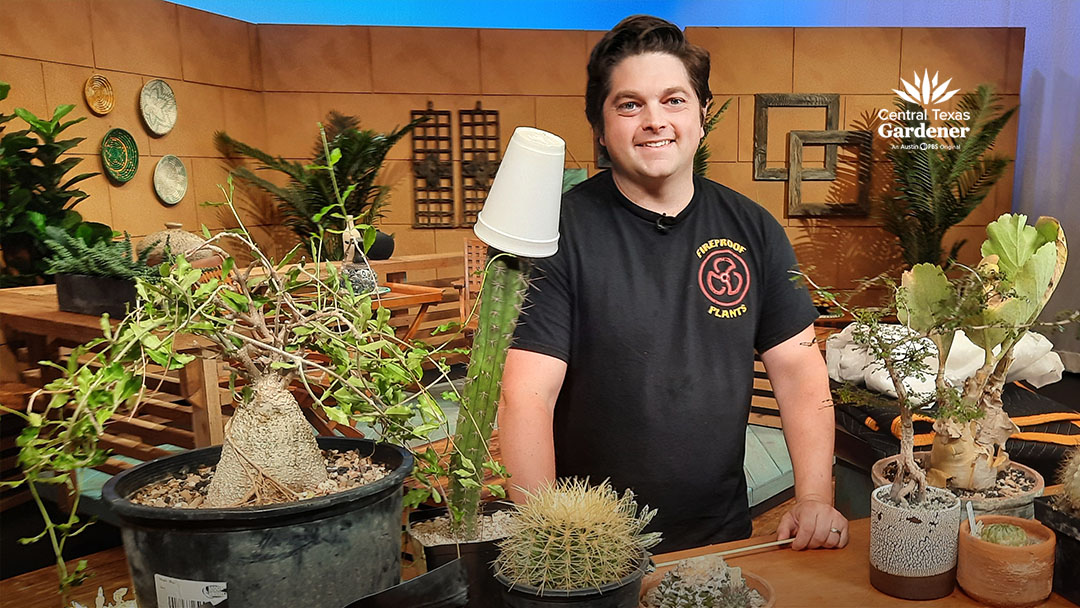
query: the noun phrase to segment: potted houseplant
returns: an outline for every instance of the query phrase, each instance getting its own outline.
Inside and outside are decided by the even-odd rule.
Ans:
[[[1065,237],[1057,220],[1042,217],[1034,226],[1026,225],[1026,216],[1005,214],[987,227],[988,238],[982,245],[983,260],[976,269],[963,269],[951,279],[940,266],[920,263],[904,274],[901,300],[896,307],[901,322],[919,337],[932,341],[938,362],[932,399],[936,406],[935,435],[926,468],[934,484],[968,492],[992,489],[1001,473],[1010,469],[1019,470],[1029,481],[1030,491],[1013,498],[976,500],[974,506],[981,511],[1009,512],[1025,517],[1032,516],[1032,498],[1041,493],[1044,483],[1037,471],[1009,461],[1004,442],[1018,429],[1004,411],[1001,395],[1016,344],[1034,324],[1061,277],[1067,256]],[[958,329],[983,350],[983,364],[959,387],[952,387],[945,378],[945,363]]]
[[[142,389],[141,376],[149,360],[174,370],[193,358],[173,351],[174,338],[181,333],[204,338],[207,350],[233,364],[239,404],[227,427],[223,445],[186,452],[131,468],[107,482],[102,495],[122,522],[124,542],[139,604],[152,607],[192,601],[229,602],[230,606],[302,605],[335,608],[399,581],[402,483],[412,468],[412,454],[394,445],[427,437],[445,418],[421,381],[427,349],[396,340],[385,307],[374,312],[369,294],[357,294],[331,264],[288,264],[296,249],[278,263],[267,258],[254,243],[232,206],[231,176],[225,201],[241,228],[212,235],[194,249],[208,249],[224,258],[221,277],[207,279],[183,257],[187,250],[159,268],[160,281],[137,280],[139,306],[115,328],[103,317],[103,337],[75,350],[59,378],[34,395],[26,412],[19,459],[33,496],[40,483],[71,484],[76,469],[103,463],[106,454],[96,443],[112,413],[137,404]],[[132,498],[140,489],[184,472],[190,476],[209,464],[217,466],[197,501],[205,508],[164,508],[137,504]],[[315,438],[291,390],[299,390],[335,422],[362,421],[377,429],[386,443],[334,437]],[[73,572],[66,571],[60,554],[65,536],[78,530],[75,510],[70,520],[54,524],[46,518],[45,532],[57,550],[62,584],[69,587],[84,576],[85,563]],[[360,464],[358,473],[329,472],[325,450],[348,450]],[[241,271],[220,245],[228,239],[249,251],[255,261]]]
[[[553,134],[519,126],[512,137],[475,228],[476,235],[492,247],[477,305],[479,323],[475,333],[451,451],[444,459],[432,450],[420,456],[419,473],[433,479],[447,479],[447,511],[413,515],[410,532],[423,545],[428,568],[436,567],[460,556],[465,560],[470,582],[470,606],[487,606],[498,601],[498,586],[494,583],[489,566],[497,554],[495,541],[505,536],[506,504],[498,503],[480,506],[481,491],[486,487],[493,495],[505,498],[503,485],[484,483],[485,471],[506,478],[506,470],[491,457],[489,445],[497,414],[503,367],[524,298],[532,259],[553,255],[557,249],[558,213],[562,183],[565,143]],[[432,494],[429,489],[412,491],[406,501],[417,505]]]
[[[1044,601],[1051,593],[1054,572],[1055,536],[1051,530],[1034,520],[1009,516],[983,515],[976,519],[976,531],[972,532],[969,521],[965,519],[961,524],[959,540],[957,582],[968,595],[982,603],[1001,608],[1017,608],[1036,605]]]
[[[894,459],[896,471],[891,484],[872,491],[871,548],[871,580],[879,590],[915,600],[925,594],[947,594],[952,587],[950,570],[955,563],[956,531],[959,521],[959,501],[951,494],[928,488],[928,474],[915,459],[912,418],[914,409],[931,400],[936,410],[935,428],[941,448],[930,454],[929,481],[958,488],[986,487],[1009,462],[1003,444],[1015,427],[1001,408],[1001,392],[1014,345],[1033,324],[1052,293],[1064,267],[1066,252],[1064,236],[1056,219],[1042,217],[1034,227],[1026,225],[1026,216],[1006,214],[988,226],[988,238],[982,247],[983,259],[977,268],[953,268],[950,276],[941,266],[920,263],[904,273],[891,310],[846,310],[857,319],[853,334],[856,343],[866,349],[873,364],[884,367],[894,388],[901,413],[901,453]],[[983,365],[958,388],[945,379],[945,361],[957,330],[961,329],[985,350]],[[930,395],[912,392],[908,377],[929,376],[935,379]],[[924,531],[907,530],[932,523],[935,532],[945,529],[945,536],[933,541],[916,541]],[[879,320],[893,309],[904,327],[888,331]],[[905,510],[917,504],[931,511],[915,516]],[[911,587],[900,585],[904,576],[923,581]],[[833,304],[844,308],[830,293],[820,290]],[[931,549],[926,555],[915,558],[913,551]],[[930,562],[937,564],[932,573],[924,568]],[[859,396],[850,389],[840,397]],[[905,567],[921,574],[903,574]]]
[[[657,511],[644,507],[639,511],[632,492],[628,489],[620,496],[607,482],[591,487],[586,480],[571,479],[557,482],[533,493],[525,504],[517,506],[508,537],[499,542],[499,554],[495,564],[497,580],[504,586],[503,601],[508,608],[520,608],[553,605],[602,606],[606,608],[632,608],[638,605],[642,579],[648,564],[648,549],[661,541],[660,533],[642,533]]]
[[[106,313],[115,318],[122,318],[136,301],[135,282],[137,277],[149,281],[157,281],[160,277],[156,269],[147,264],[150,247],[134,258],[130,236],[126,232],[122,241],[103,239],[89,245],[79,230],[73,235],[55,226],[47,226],[45,230],[47,237],[45,243],[52,252],[47,273],[55,276],[59,310],[97,316]]]
[[[1017,108],[1004,110],[992,86],[984,84],[962,96],[956,108],[966,118],[944,120],[944,126],[967,129],[965,136],[939,141],[933,138],[915,135],[915,128],[930,122],[923,107],[906,99],[896,98],[896,107],[902,117],[896,124],[902,134],[886,153],[893,169],[895,194],[883,198],[882,211],[885,229],[897,237],[908,267],[921,263],[940,264],[945,263],[943,239],[949,229],[962,221],[985,199],[1011,161],[1008,157],[991,153],[994,142]],[[949,250],[948,259],[955,259],[964,241],[958,241]]]
[[[331,111],[328,116],[325,131],[320,135],[329,140],[329,149],[337,150],[332,171],[327,171],[329,154],[321,139],[316,138],[312,160],[307,164],[290,161],[270,154],[232,138],[225,132],[217,132],[214,137],[216,148],[230,161],[238,178],[273,197],[285,222],[309,248],[319,247],[322,259],[341,260],[344,253],[340,239],[322,238],[326,231],[341,233],[346,227],[343,215],[352,216],[359,224],[374,225],[383,215],[383,210],[389,202],[390,186],[376,184],[377,176],[391,148],[426,118],[419,118],[386,134],[359,128],[359,118]],[[394,243],[390,235],[374,231],[364,248],[370,259],[387,259],[393,253]],[[245,156],[258,162],[257,170],[271,170],[284,174],[289,179],[285,185],[278,185],[237,162]],[[344,212],[339,214],[328,214],[325,209],[335,207],[338,191],[343,200]]]
[[[62,105],[55,109],[51,118],[39,118],[26,109],[16,108],[13,114],[0,113],[0,234],[0,287],[31,285],[47,281],[48,255],[46,227],[54,227],[74,235],[78,231],[79,237],[89,245],[112,238],[112,230],[103,224],[84,221],[74,207],[89,195],[74,186],[98,174],[93,172],[84,173],[69,177],[68,173],[84,160],[78,156],[65,155],[86,138],[63,139],[65,130],[86,118],[62,121],[73,109],[74,105]],[[6,124],[17,117],[27,124],[25,129],[5,132]],[[0,81],[0,100],[5,99],[10,92],[10,84]]]
[[[719,608],[771,608],[775,603],[774,592],[768,582],[754,574],[743,572],[741,568],[728,566],[721,555],[707,555],[680,561],[665,572],[659,569],[654,573],[647,575],[642,585],[642,608],[678,608],[695,606],[711,606]]]
[[[1035,501],[1035,515],[1037,519],[1056,533],[1057,539],[1053,585],[1053,590],[1074,603],[1080,603],[1080,448],[1074,448],[1063,464],[1058,480],[1061,485],[1061,492],[1056,496],[1039,497]]]

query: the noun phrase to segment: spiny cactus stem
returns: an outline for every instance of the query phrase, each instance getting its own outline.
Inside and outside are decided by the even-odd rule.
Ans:
[[[485,321],[478,326],[467,374],[468,380],[465,388],[456,428],[455,447],[460,459],[453,465],[458,468],[464,459],[471,461],[480,472],[479,464],[487,460],[486,451],[497,411],[503,365],[524,296],[527,279],[526,261],[499,255],[488,264],[480,297],[479,316]],[[451,502],[461,508],[464,514],[460,532],[467,538],[475,536],[478,507],[481,489],[462,486],[452,475]]]

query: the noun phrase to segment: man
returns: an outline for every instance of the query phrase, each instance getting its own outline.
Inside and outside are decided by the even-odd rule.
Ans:
[[[624,19],[595,46],[589,60],[585,112],[613,166],[566,193],[561,215],[559,253],[539,262],[513,347],[506,361],[500,421],[502,453],[514,485],[530,490],[555,477],[578,476],[633,489],[640,501],[660,511],[650,528],[664,532],[658,553],[747,537],[751,531],[743,470],[744,440],[752,388],[754,351],[760,352],[777,397],[796,479],[796,504],[780,523],[779,538],[795,537],[793,548],[842,547],[847,543],[847,521],[830,506],[833,423],[825,365],[812,337],[816,313],[807,293],[789,279],[796,258],[782,228],[762,207],[721,185],[693,176],[693,156],[703,135],[704,108],[710,98],[708,52],[687,42],[677,26],[651,16]],[[524,497],[515,487],[510,496],[519,502]]]

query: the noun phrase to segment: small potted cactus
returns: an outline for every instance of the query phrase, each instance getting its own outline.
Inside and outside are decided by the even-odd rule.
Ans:
[[[1058,481],[1061,485],[1061,492],[1055,496],[1038,497],[1035,501],[1035,514],[1037,519],[1057,534],[1053,590],[1073,603],[1080,604],[1080,447],[1073,448],[1058,474]]]
[[[504,585],[503,602],[509,608],[529,608],[559,604],[613,608],[635,608],[638,604],[641,584],[648,562],[647,550],[661,541],[660,533],[641,532],[657,513],[646,506],[639,511],[632,492],[628,489],[621,495],[606,482],[590,487],[588,480],[566,479],[551,484],[531,494],[525,505],[518,505],[507,538],[499,542],[499,555],[495,563],[496,579]]]
[[[1035,605],[1045,600],[1051,593],[1054,565],[1055,535],[1050,529],[1036,521],[1011,516],[983,515],[976,519],[976,530],[973,534],[967,519],[961,523],[958,546],[957,582],[969,596],[982,603],[1001,608],[1016,608]]]
[[[707,555],[681,561],[665,573],[657,572],[648,578],[656,577],[651,588],[648,581],[644,582],[642,608],[691,608],[707,606],[713,608],[771,608],[775,603],[774,591],[765,580],[752,574],[743,572],[741,568],[728,566],[720,555]]]

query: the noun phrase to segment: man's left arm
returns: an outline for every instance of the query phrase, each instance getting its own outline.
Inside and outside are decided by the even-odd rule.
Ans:
[[[795,537],[791,548],[798,550],[808,548],[842,548],[848,543],[848,522],[832,505],[832,467],[835,426],[826,366],[815,338],[814,328],[812,324],[794,336],[761,353],[779,408],[786,442],[791,456],[795,480],[796,505],[780,519],[778,539]]]

